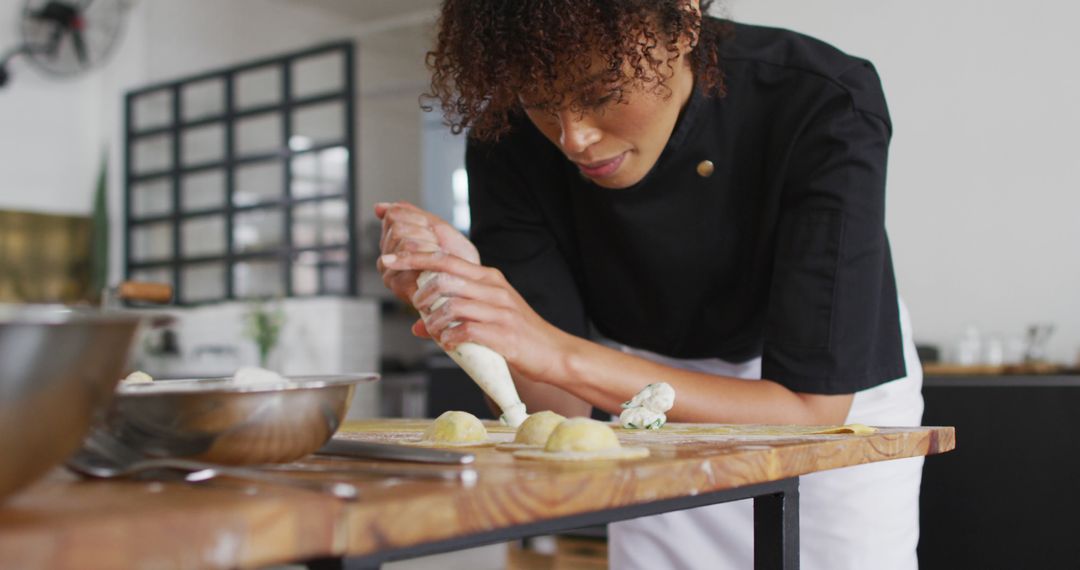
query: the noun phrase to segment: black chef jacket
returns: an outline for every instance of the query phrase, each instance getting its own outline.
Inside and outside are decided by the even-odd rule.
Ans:
[[[586,337],[590,321],[603,336],[625,344],[675,358],[719,358],[736,363],[762,356],[762,376],[799,392],[830,394],[852,393],[905,376],[896,286],[884,221],[886,162],[891,125],[879,78],[871,64],[809,37],[784,30],[736,24],[733,37],[722,47],[727,96],[713,97],[694,89],[657,164],[640,183],[626,189],[607,189],[591,183],[523,116],[514,121],[512,132],[493,144],[470,141],[466,154],[472,222],[471,236],[485,265],[497,267],[540,315],[567,332]],[[699,175],[697,166],[706,159],[715,165],[711,176]]]

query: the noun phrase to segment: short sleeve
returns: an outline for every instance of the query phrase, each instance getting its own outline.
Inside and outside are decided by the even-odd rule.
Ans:
[[[550,323],[566,332],[582,337],[587,336],[587,320],[580,293],[567,258],[571,253],[556,237],[557,231],[550,220],[550,205],[543,204],[532,187],[543,183],[543,172],[537,172],[536,160],[523,160],[531,154],[515,152],[516,139],[512,135],[494,143],[481,143],[470,140],[466,152],[471,220],[470,238],[477,247],[483,264],[498,268],[537,313]]]
[[[762,375],[799,392],[830,394],[852,393],[905,376],[896,285],[884,223],[886,166],[891,127],[881,113],[862,110],[851,96],[837,96],[821,107],[796,140],[789,157],[776,230],[775,254],[764,331]]]

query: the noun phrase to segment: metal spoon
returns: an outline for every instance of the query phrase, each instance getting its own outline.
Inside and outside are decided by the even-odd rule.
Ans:
[[[220,475],[325,493],[342,499],[353,500],[359,498],[359,490],[352,484],[335,481],[331,482],[308,479],[285,477],[248,468],[218,465],[185,459],[165,458],[147,458],[114,440],[108,434],[94,429],[81,449],[67,459],[66,465],[69,469],[85,476],[104,479],[123,477],[150,470],[167,469],[186,471],[184,479],[191,482],[205,481]]]

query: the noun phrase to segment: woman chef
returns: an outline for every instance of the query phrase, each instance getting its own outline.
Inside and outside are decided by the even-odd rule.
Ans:
[[[922,410],[921,377],[904,308],[898,298],[884,222],[886,163],[891,125],[879,78],[870,63],[791,31],[736,24],[707,16],[710,0],[447,0],[442,8],[436,48],[428,56],[434,96],[455,131],[469,130],[467,156],[472,224],[469,240],[432,214],[405,203],[376,205],[383,228],[379,269],[393,293],[426,312],[438,297],[450,298],[413,330],[450,346],[474,341],[505,356],[528,409],[589,416],[591,406],[612,413],[648,383],[667,381],[678,395],[669,419],[682,422],[919,425]],[[801,482],[801,561],[806,569],[916,569],[920,459],[862,466],[807,476]],[[612,568],[749,568],[752,564],[752,506],[744,501],[617,523],[610,526],[610,560]],[[417,291],[416,277],[423,269],[442,273]]]

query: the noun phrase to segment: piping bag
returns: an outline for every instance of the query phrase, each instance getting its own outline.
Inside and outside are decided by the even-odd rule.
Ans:
[[[487,347],[469,342],[460,344],[453,351],[439,345],[501,409],[503,413],[500,419],[511,427],[517,428],[527,416],[526,407],[520,400],[504,357]],[[437,272],[423,271],[417,279],[417,287],[421,288],[432,279],[436,277]],[[446,302],[447,297],[440,297],[433,303],[429,312],[421,314],[425,321],[431,311],[435,311]],[[452,322],[449,327],[458,326],[460,322]]]

